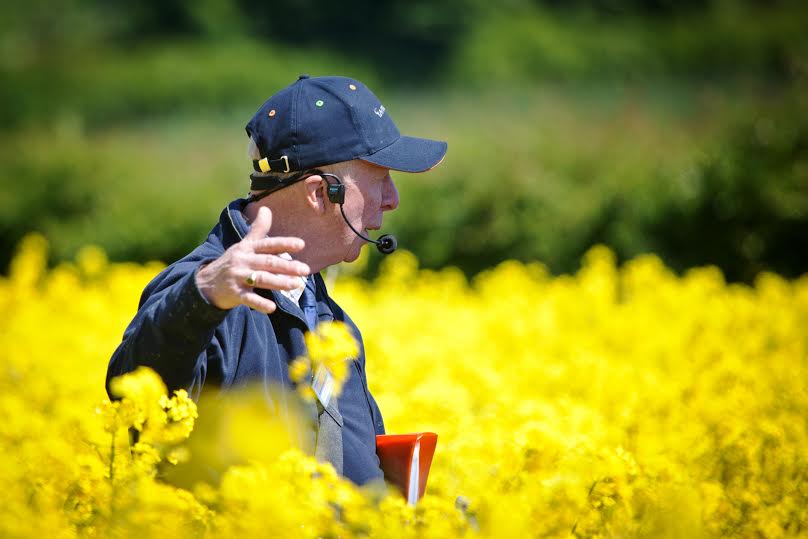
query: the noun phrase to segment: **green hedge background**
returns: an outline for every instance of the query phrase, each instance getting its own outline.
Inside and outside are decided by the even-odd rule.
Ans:
[[[52,243],[52,262],[72,258],[80,245],[101,244],[115,260],[177,259],[203,239],[228,201],[247,192],[249,170],[243,126],[261,102],[302,73],[350,75],[366,82],[380,96],[403,132],[450,141],[446,162],[427,175],[396,175],[402,202],[384,226],[427,267],[457,266],[470,275],[507,258],[542,261],[557,273],[574,271],[583,252],[596,242],[610,245],[622,259],[653,251],[676,269],[716,263],[730,280],[749,281],[763,269],[794,276],[808,271],[808,32],[808,8],[803,2],[610,0],[480,2],[475,0],[328,3],[311,0],[146,1],[67,0],[54,7],[50,1],[10,1],[0,8],[0,269],[4,272],[19,238],[31,230],[42,231]],[[380,258],[374,251],[364,272],[373,274]]]

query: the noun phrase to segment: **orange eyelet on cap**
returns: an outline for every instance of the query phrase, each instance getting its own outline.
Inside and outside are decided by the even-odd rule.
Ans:
[[[274,117],[276,113],[276,111],[277,110],[273,109],[269,111],[268,114],[269,117]]]

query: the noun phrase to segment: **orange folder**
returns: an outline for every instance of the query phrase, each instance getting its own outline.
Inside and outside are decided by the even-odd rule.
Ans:
[[[422,498],[425,492],[428,475],[437,443],[437,434],[428,432],[410,434],[382,435],[376,435],[376,451],[381,463],[381,467],[385,475],[385,479],[398,487],[405,498],[413,505]]]

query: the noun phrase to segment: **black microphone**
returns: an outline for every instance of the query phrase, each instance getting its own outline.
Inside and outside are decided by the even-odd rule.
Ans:
[[[389,254],[395,251],[397,247],[397,240],[393,235],[389,234],[385,234],[380,237],[378,241],[375,242],[378,250],[384,254]]]
[[[346,223],[353,232],[362,239],[370,243],[375,244],[378,250],[382,253],[386,255],[393,253],[397,247],[397,240],[393,235],[389,234],[382,235],[378,240],[374,240],[360,233],[352,226],[344,212],[342,204],[340,204],[341,213]]]

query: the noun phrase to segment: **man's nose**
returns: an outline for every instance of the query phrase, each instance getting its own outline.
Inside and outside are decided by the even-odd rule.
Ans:
[[[399,195],[393,179],[388,175],[383,187],[382,210],[385,211],[395,210],[399,204]]]

